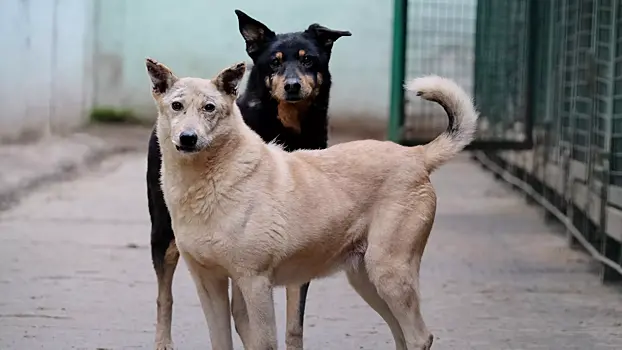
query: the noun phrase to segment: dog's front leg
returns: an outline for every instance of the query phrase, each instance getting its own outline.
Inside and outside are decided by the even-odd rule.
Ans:
[[[231,328],[231,321],[228,288],[228,276],[220,274],[215,271],[207,269],[194,260],[191,256],[182,253],[195,284],[200,301],[209,329],[211,344],[213,350],[233,350],[233,346]]]
[[[273,286],[271,280],[266,276],[239,277],[235,282],[238,286],[245,302],[248,316],[250,333],[249,340],[249,344],[245,346],[247,350],[277,350],[276,325],[273,296]]]
[[[232,290],[231,311],[233,318],[236,330],[244,346],[244,348],[248,348],[250,345],[250,335],[249,322],[246,304],[240,289],[234,281],[232,281]]]

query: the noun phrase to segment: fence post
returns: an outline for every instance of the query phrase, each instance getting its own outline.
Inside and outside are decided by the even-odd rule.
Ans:
[[[408,0],[395,0],[394,4],[392,53],[392,61],[390,89],[390,108],[388,132],[388,139],[397,143],[401,137],[401,130],[404,123],[405,96],[404,92],[404,88],[406,49],[407,27],[408,14],[407,11],[408,4]]]
[[[609,201],[608,194],[609,186],[611,182],[611,168],[613,161],[613,155],[612,144],[614,135],[613,131],[615,94],[617,93],[615,85],[616,69],[615,63],[618,55],[617,45],[620,45],[617,41],[619,26],[621,21],[618,16],[622,13],[622,7],[617,0],[612,3],[612,11],[610,41],[610,55],[609,59],[610,65],[608,78],[610,85],[607,108],[608,119],[606,128],[605,147],[599,159],[602,167],[601,186],[601,193],[600,222],[599,233],[602,237],[601,241],[600,252],[606,257],[617,262],[622,262],[622,252],[616,249],[615,244],[619,247],[620,243],[615,242],[607,235],[607,209]],[[619,282],[622,281],[622,275],[607,265],[602,263],[601,279],[603,283]]]

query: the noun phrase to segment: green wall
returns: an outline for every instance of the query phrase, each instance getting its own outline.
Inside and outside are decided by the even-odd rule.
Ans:
[[[392,16],[392,1],[348,0],[337,1],[321,0],[311,1],[272,0],[268,3],[256,1],[224,1],[186,0],[178,2],[170,0],[97,0],[95,7],[96,18],[95,77],[94,100],[96,105],[132,107],[140,116],[153,117],[153,110],[144,63],[144,57],[152,57],[168,65],[179,75],[210,77],[222,68],[241,60],[250,61],[244,50],[244,43],[239,33],[234,9],[238,8],[269,26],[273,31],[280,32],[303,30],[314,21],[335,29],[350,30],[354,36],[341,39],[335,44],[331,64],[334,82],[331,99],[331,116],[337,118],[352,117],[385,119],[388,113]]]

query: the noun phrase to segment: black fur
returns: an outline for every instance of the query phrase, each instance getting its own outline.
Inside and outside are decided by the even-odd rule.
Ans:
[[[245,92],[238,98],[237,103],[247,124],[267,142],[274,141],[280,144],[288,151],[300,149],[322,149],[327,147],[328,119],[327,115],[331,78],[328,68],[333,42],[342,36],[350,36],[349,32],[331,30],[313,23],[308,29],[302,32],[276,34],[262,24],[236,9],[241,33],[246,43],[246,49],[254,64],[250,74]],[[318,72],[321,82],[318,92],[312,98],[300,119],[300,132],[284,126],[277,116],[278,101],[273,97],[265,79],[271,79],[279,73],[271,63],[277,51],[281,53],[284,65],[296,66],[298,71],[318,82]],[[152,226],[151,233],[151,248],[153,265],[159,280],[163,274],[165,254],[174,237],[169,213],[166,207],[160,183],[161,155],[155,127],[149,141],[147,169],[146,175],[149,212]],[[306,297],[309,284],[302,286],[299,309],[301,327],[303,322]],[[296,54],[302,49],[311,57],[312,63],[302,64]]]

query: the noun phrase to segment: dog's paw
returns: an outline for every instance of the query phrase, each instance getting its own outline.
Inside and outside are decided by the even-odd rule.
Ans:
[[[431,350],[434,338],[432,334],[431,333],[428,337],[428,339],[425,344],[422,350]]]
[[[174,350],[174,347],[172,342],[170,341],[164,341],[160,342],[157,342],[154,349],[157,350]]]
[[[303,345],[302,338],[297,339],[297,338],[292,339],[290,338],[291,339],[286,339],[286,350],[303,350]]]

